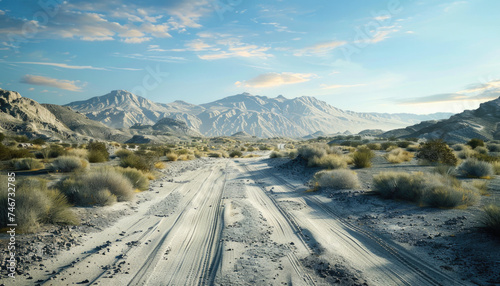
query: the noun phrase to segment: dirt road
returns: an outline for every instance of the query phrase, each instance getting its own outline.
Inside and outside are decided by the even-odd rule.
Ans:
[[[152,190],[139,195],[147,197],[143,202],[132,206],[135,210],[133,214],[122,218],[113,225],[100,232],[88,234],[80,246],[59,254],[45,263],[46,269],[31,272],[32,280],[17,280],[17,285],[67,285],[71,284],[96,285],[327,285],[334,283],[345,285],[465,285],[461,282],[430,266],[413,253],[388,239],[350,222],[337,213],[331,201],[317,194],[304,192],[305,188],[300,181],[284,177],[275,169],[269,168],[262,158],[235,160],[223,159],[209,160],[200,168],[182,173],[171,182],[166,178],[153,183]]]

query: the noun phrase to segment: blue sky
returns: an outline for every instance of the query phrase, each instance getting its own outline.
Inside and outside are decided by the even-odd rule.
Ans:
[[[477,107],[480,103],[500,96],[500,38],[498,33],[500,1],[489,0],[449,1],[388,0],[380,1],[295,1],[204,0],[142,1],[114,0],[107,1],[17,0],[0,0],[0,87],[44,103],[63,104],[105,94],[116,89],[124,89],[158,102],[166,103],[178,100],[199,104],[244,92],[271,97],[282,95],[286,97],[313,96],[339,108],[356,111],[429,113],[442,111],[456,112]]]

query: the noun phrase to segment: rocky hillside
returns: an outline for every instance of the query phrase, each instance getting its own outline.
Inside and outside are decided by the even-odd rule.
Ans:
[[[424,122],[404,129],[393,130],[384,134],[385,136],[408,137],[435,139],[439,138],[449,142],[454,142],[458,143],[465,142],[473,138],[479,138],[485,140],[500,140],[500,98],[496,99],[488,102],[482,103],[478,109],[474,110],[467,110],[459,114],[454,115],[445,120]]]
[[[106,95],[68,104],[72,108],[85,114],[91,119],[97,120],[109,126],[118,127],[129,127],[137,123],[152,125],[160,119],[166,117],[185,122],[190,127],[206,136],[214,136],[229,135],[243,131],[253,136],[266,137],[284,136],[293,137],[302,137],[319,131],[328,134],[349,131],[355,133],[365,129],[382,129],[387,130],[403,127],[425,120],[448,118],[451,114],[418,115],[404,114],[360,113],[341,110],[313,97],[302,97],[291,99],[280,96],[273,98],[262,96],[254,96],[247,93],[231,96],[210,103],[199,105],[190,104],[183,101],[178,101],[167,104],[155,103],[125,91],[113,91]]]

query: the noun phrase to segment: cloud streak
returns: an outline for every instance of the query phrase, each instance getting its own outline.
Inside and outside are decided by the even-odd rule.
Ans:
[[[99,70],[106,70],[108,69],[89,66],[84,66],[70,65],[62,63],[39,62],[15,62],[13,63],[22,64],[42,65],[43,65],[69,69],[84,70],[82,69]]]
[[[256,77],[246,81],[239,81],[235,82],[235,85],[240,87],[263,88],[273,87],[278,86],[299,83],[309,81],[311,77],[315,76],[314,74],[292,73],[282,72],[284,73],[267,73],[259,75]]]
[[[23,83],[35,85],[54,87],[57,88],[72,91],[77,91],[77,92],[81,91],[82,87],[76,85],[77,81],[63,80],[46,77],[42,76],[30,75],[25,75],[21,80],[20,82]]]

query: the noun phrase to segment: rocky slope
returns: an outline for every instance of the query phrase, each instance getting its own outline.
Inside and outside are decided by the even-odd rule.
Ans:
[[[482,103],[478,109],[472,110],[467,110],[459,114],[453,115],[449,119],[438,121],[423,122],[419,124],[402,129],[395,130],[385,133],[384,136],[408,137],[412,137],[434,139],[442,139],[451,143],[460,143],[465,142],[473,138],[479,138],[485,140],[496,140],[500,139],[500,98],[488,102]]]
[[[183,101],[177,101],[167,104],[161,104],[153,102],[125,91],[113,91],[106,95],[68,104],[72,108],[86,114],[90,118],[114,127],[130,127],[136,123],[152,125],[164,116],[184,122],[190,127],[207,136],[214,136],[229,135],[243,131],[253,136],[266,137],[284,136],[295,137],[300,137],[320,131],[329,134],[341,132],[348,130],[355,133],[365,129],[382,129],[386,130],[403,127],[425,120],[448,118],[451,114],[418,115],[406,114],[360,113],[341,110],[313,97],[302,97],[291,99],[280,96],[273,98],[262,96],[254,96],[247,93],[231,96],[210,103],[199,105],[190,104]]]

